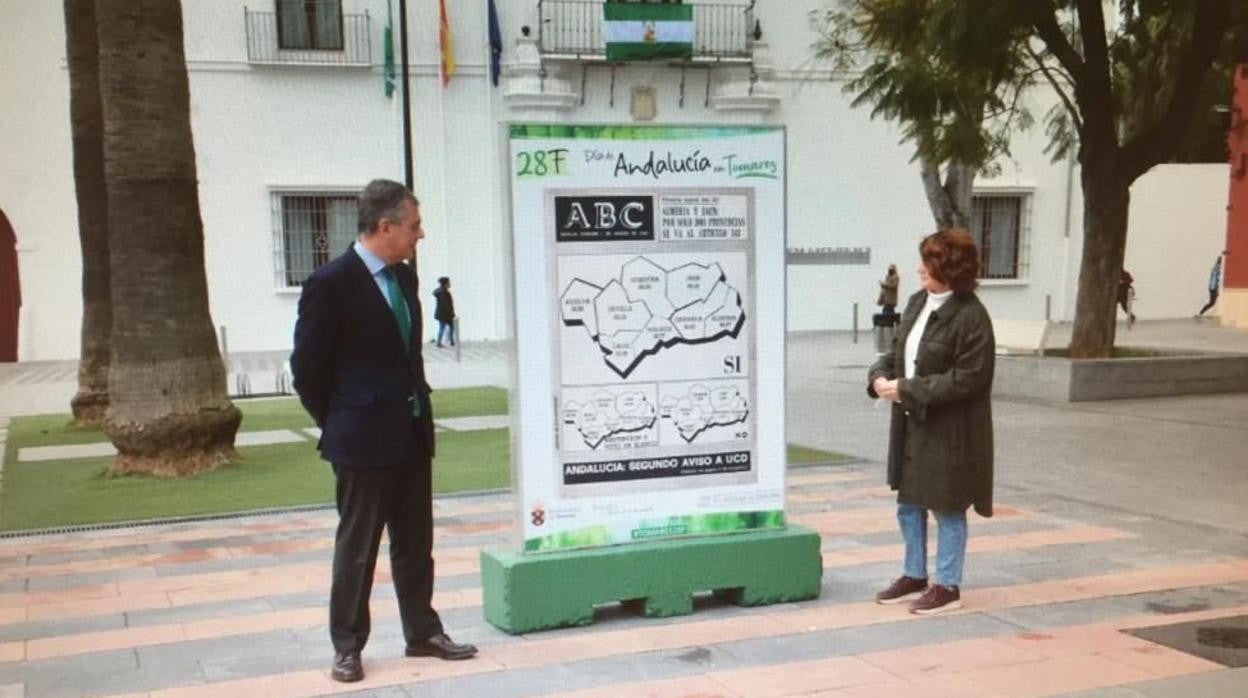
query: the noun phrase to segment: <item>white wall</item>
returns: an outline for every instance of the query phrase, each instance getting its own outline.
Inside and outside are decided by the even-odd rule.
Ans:
[[[23,304],[19,327],[18,355],[20,360],[72,358],[79,354],[78,338],[81,320],[80,265],[68,108],[68,85],[63,59],[65,46],[60,3],[0,0],[0,204],[16,232]]]
[[[705,73],[688,71],[685,107],[678,106],[680,70],[658,65],[634,65],[616,70],[615,103],[610,105],[610,71],[591,67],[583,103],[562,112],[512,110],[488,80],[484,1],[447,0],[459,71],[446,90],[438,80],[437,3],[409,3],[414,177],[428,236],[418,256],[425,301],[437,276],[451,276],[463,335],[468,339],[504,337],[510,315],[502,123],[526,121],[628,123],[630,88],[648,84],[658,92],[658,123],[773,123],[786,125],[788,149],[788,245],[871,247],[870,265],[788,267],[788,327],[799,330],[851,327],[854,301],[866,326],[887,263],[899,264],[903,295],[916,290],[917,241],[933,227],[909,147],[889,123],[872,121],[866,109],[851,109],[842,84],[811,59],[808,10],[823,6],[821,0],[758,3],[756,9],[772,51],[780,107],[772,113],[724,112],[704,107]],[[401,105],[383,95],[380,67],[255,66],[247,64],[243,0],[184,0],[185,34],[213,323],[229,327],[231,351],[289,348],[298,293],[276,287],[271,190],[275,188],[358,188],[375,176],[402,180]],[[0,1],[0,203],[18,232],[24,302],[19,355],[26,360],[76,357],[80,319],[79,264],[68,118],[68,92],[60,2]],[[1191,315],[1203,300],[1204,279],[1224,226],[1225,173],[1212,166],[1175,176],[1152,173],[1136,187],[1127,262],[1139,281],[1141,316]],[[1067,227],[1068,164],[1048,162],[1041,127],[1019,134],[998,178],[978,182],[979,188],[1030,192],[1029,273],[1021,282],[986,282],[980,293],[994,315],[1018,318],[1042,318],[1048,301],[1053,319],[1072,318],[1080,251],[1081,207],[1076,168]],[[498,1],[507,54],[524,23],[537,28],[536,2]],[[370,12],[374,63],[380,63],[385,0],[343,0],[346,13]],[[575,68],[565,73],[579,90],[581,72]],[[720,69],[715,83],[734,73]]]
[[[1208,300],[1207,287],[1210,268],[1225,246],[1229,172],[1226,164],[1160,165],[1143,176],[1132,185],[1128,237],[1124,266],[1133,276],[1137,294],[1135,312],[1139,318],[1179,318],[1193,316]]]

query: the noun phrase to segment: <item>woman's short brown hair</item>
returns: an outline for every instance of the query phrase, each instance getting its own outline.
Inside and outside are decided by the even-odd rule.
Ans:
[[[932,234],[923,239],[919,247],[920,255],[929,275],[939,282],[948,286],[956,293],[964,293],[973,290],[978,284],[977,279],[980,265],[979,254],[972,237],[966,229],[945,229]]]

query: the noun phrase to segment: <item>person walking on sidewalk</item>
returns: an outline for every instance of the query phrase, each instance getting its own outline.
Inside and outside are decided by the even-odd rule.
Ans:
[[[1118,282],[1116,294],[1117,298],[1117,302],[1128,316],[1128,327],[1132,326],[1136,319],[1132,309],[1135,294],[1133,283],[1133,277],[1126,269],[1122,269],[1120,273],[1120,278]]]
[[[903,575],[875,596],[878,603],[889,604],[911,601],[910,612],[928,616],[962,607],[960,592],[967,540],[966,510],[971,507],[984,518],[993,514],[993,430],[990,398],[995,364],[995,341],[990,317],[974,292],[979,266],[979,254],[969,233],[964,230],[942,230],[925,238],[920,245],[921,262],[918,271],[921,290],[910,297],[891,348],[869,369],[867,394],[892,401],[887,482],[898,494],[897,516],[905,548]],[[935,584],[929,584],[927,569],[927,519],[930,510],[938,525]]]
[[[879,283],[880,287],[880,291],[877,300],[877,305],[881,306],[881,312],[886,315],[894,315],[896,306],[898,301],[899,283],[899,276],[895,264],[890,264],[885,278]]]
[[[305,409],[323,432],[317,448],[334,469],[339,522],[335,537],[330,598],[329,630],[335,654],[330,676],[336,681],[353,682],[364,678],[361,654],[370,634],[369,602],[382,529],[388,529],[391,572],[408,656],[435,656],[444,659],[466,659],[477,653],[476,647],[449,639],[431,603],[434,581],[431,461],[434,454],[434,428],[421,346],[422,321],[415,272],[404,263],[424,235],[417,198],[400,183],[377,179],[368,184],[359,198],[359,238],[343,254],[315,271],[304,283],[298,306],[291,363],[295,389]]]
[[[1221,280],[1222,256],[1219,255],[1211,269],[1208,282],[1209,301],[1201,308],[1196,317],[1200,317],[1216,304],[1220,292]]]
[[[437,334],[434,341],[438,347],[442,347],[444,341],[448,339],[451,346],[455,345],[454,323],[455,319],[454,302],[450,290],[450,279],[446,276],[438,278],[438,286],[432,293],[435,300],[435,308],[434,317],[439,326]]]

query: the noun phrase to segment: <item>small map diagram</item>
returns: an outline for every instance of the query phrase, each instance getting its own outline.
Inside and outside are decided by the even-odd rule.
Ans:
[[[687,443],[692,442],[709,428],[744,423],[749,413],[748,403],[736,386],[711,387],[701,384],[693,384],[683,396],[669,395],[662,400],[661,409],[662,417],[672,421],[681,437]]]
[[[585,444],[595,450],[610,438],[624,433],[648,431],[654,428],[656,420],[656,409],[653,401],[640,391],[630,391],[617,394],[607,390],[598,390],[585,402],[566,401],[561,411],[564,424],[574,426]]]
[[[572,279],[561,295],[561,317],[565,326],[583,326],[602,351],[606,365],[622,378],[627,378],[645,358],[677,345],[710,343],[725,337],[737,337],[745,322],[744,305],[740,291],[730,285],[719,263],[702,264],[691,262],[667,269],[640,255],[623,265],[619,277],[601,286],[578,277]]]

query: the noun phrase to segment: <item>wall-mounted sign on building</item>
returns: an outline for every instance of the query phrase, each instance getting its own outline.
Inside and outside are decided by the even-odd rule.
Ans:
[[[510,126],[512,221],[514,239],[518,368],[514,456],[526,551],[556,550],[663,538],[784,527],[784,430],[784,132],[772,127]]]
[[[786,262],[791,265],[868,265],[871,261],[871,247],[844,247],[789,247],[786,252]]]

